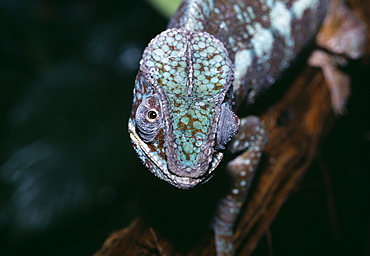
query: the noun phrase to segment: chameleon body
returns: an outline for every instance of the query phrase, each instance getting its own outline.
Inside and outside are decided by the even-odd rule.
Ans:
[[[231,110],[236,107],[244,102],[249,103],[253,102],[258,94],[271,86],[301,50],[313,39],[324,16],[328,1],[322,0],[276,1],[247,1],[235,0],[221,1],[191,0],[182,2],[169,24],[169,28],[152,40],[144,52],[134,90],[134,101],[129,126],[130,135],[140,157],[147,167],[157,176],[180,188],[192,187],[209,179],[222,157],[225,145],[236,132],[240,122]],[[150,119],[147,114],[151,109],[156,118]]]
[[[129,121],[129,133],[135,149],[145,166],[156,176],[181,189],[189,189],[210,179],[223,156],[226,144],[234,137],[228,148],[232,151],[245,151],[228,165],[227,169],[233,181],[231,192],[221,200],[214,222],[217,254],[230,256],[233,252],[232,243],[232,227],[246,194],[262,152],[267,141],[267,134],[262,123],[255,117],[248,117],[240,120],[234,112],[242,104],[252,104],[256,97],[273,85],[308,44],[312,42],[329,8],[329,0],[243,0],[184,0],[170,21],[167,29],[152,40],[144,51],[134,89],[134,97],[131,115]]]

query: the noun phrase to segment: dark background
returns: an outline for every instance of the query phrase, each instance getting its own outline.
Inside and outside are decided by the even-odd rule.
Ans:
[[[112,231],[125,227],[139,211],[138,197],[146,187],[142,180],[151,178],[134,153],[128,137],[127,122],[131,106],[133,84],[143,49],[152,38],[166,27],[167,19],[142,0],[131,1],[121,0],[91,1],[0,0],[0,216],[0,255],[77,255],[91,255],[100,248],[104,240]],[[370,87],[369,70],[362,69],[358,62],[357,80],[354,80],[353,92],[348,106],[349,114],[341,118],[322,145],[318,158],[312,165],[298,189],[294,192],[277,217],[271,228],[274,255],[369,255],[370,177]],[[269,247],[264,237],[254,255],[267,255]],[[331,190],[335,202],[328,207]]]

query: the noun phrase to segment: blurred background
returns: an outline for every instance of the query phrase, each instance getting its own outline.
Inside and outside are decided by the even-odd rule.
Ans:
[[[131,107],[133,85],[142,51],[151,38],[165,29],[170,14],[177,4],[173,1],[154,3],[142,0],[129,1],[125,0],[62,0],[58,1],[36,0],[0,0],[0,237],[0,255],[49,255],[91,255],[98,250],[108,235],[113,231],[125,227],[139,211],[137,194],[146,189],[143,179],[151,179],[151,174],[142,166],[131,147],[127,130],[127,122]],[[370,161],[369,75],[358,64],[356,74],[367,82],[358,82],[348,106],[349,114],[339,120],[333,131],[324,143],[320,161],[315,162],[305,177],[300,189],[290,198],[272,226],[273,246],[275,255],[297,255],[297,251],[318,255],[365,255],[370,252],[366,242],[370,241],[369,231],[370,201],[369,177]],[[334,195],[334,218],[328,209],[327,184],[331,184]],[[264,239],[254,255],[267,255],[268,247]]]

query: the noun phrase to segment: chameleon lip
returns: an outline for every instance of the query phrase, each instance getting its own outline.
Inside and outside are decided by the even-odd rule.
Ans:
[[[156,159],[149,153],[147,145],[142,141],[136,132],[135,126],[132,119],[130,117],[129,122],[128,129],[132,143],[138,147],[144,152],[146,156],[154,166],[160,170],[160,175],[149,168],[151,172],[161,179],[164,180],[174,186],[181,189],[189,189],[199,184],[207,182],[213,175],[211,174],[218,165],[223,157],[223,153],[218,151],[214,160],[210,164],[210,166],[205,175],[196,178],[186,177],[179,176],[170,172],[166,166],[162,166],[158,165]]]

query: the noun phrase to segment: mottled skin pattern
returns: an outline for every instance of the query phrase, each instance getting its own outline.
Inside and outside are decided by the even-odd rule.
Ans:
[[[232,180],[230,193],[221,200],[213,223],[215,234],[217,255],[233,255],[233,226],[247,193],[267,140],[267,133],[259,118],[252,116],[240,119],[233,113],[240,105],[253,103],[258,95],[269,88],[291,64],[300,52],[313,40],[328,9],[329,0],[260,0],[184,0],[170,21],[168,29],[152,40],[144,52],[135,84],[133,105],[129,125],[130,136],[135,149],[145,166],[156,176],[181,189],[189,189],[210,179],[222,158],[227,143],[234,137],[228,148],[232,152],[243,151],[240,155],[228,164],[227,170]]]
[[[287,68],[291,62],[302,50],[307,44],[313,40],[324,17],[327,9],[329,0],[271,1],[267,0],[257,1],[249,0],[220,0],[218,1],[183,1],[169,23],[169,27],[181,27],[197,31],[205,31],[217,37],[224,44],[235,67],[235,74],[234,89],[237,105],[243,102],[253,103],[257,95],[271,86],[280,76],[283,70]],[[212,11],[203,11],[208,9]]]

